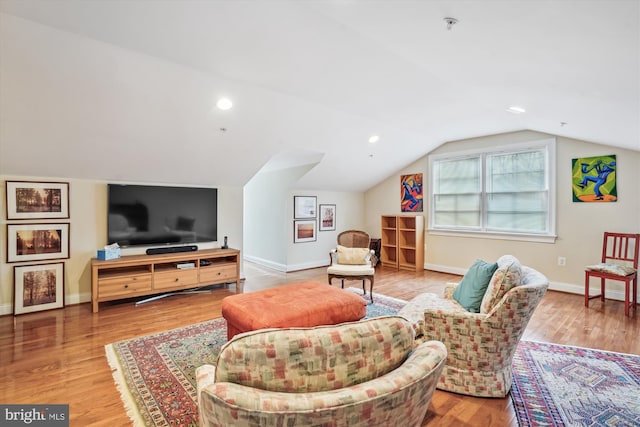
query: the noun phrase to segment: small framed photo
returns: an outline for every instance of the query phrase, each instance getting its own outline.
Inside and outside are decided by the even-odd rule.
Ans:
[[[6,181],[6,198],[7,220],[38,219],[62,219],[69,218],[69,184],[65,182],[42,182],[20,181]]]
[[[316,220],[295,220],[294,223],[294,243],[302,243],[307,242],[316,241]]]
[[[64,262],[60,263],[14,266],[14,295],[13,314],[16,315],[59,308],[64,307]]]
[[[63,259],[69,259],[69,245],[70,223],[45,223],[37,224],[7,224],[7,263]]]
[[[336,229],[336,223],[335,225],[336,217],[336,204],[319,204],[319,217],[320,221],[319,226],[319,231],[331,231]]]
[[[307,219],[316,218],[317,213],[316,208],[316,196],[294,196],[294,219]]]

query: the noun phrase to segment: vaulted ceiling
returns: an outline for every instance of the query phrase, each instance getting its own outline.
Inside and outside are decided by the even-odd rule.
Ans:
[[[0,0],[0,170],[2,174],[55,176],[116,181],[242,186],[263,167],[272,168],[309,164],[310,170],[297,184],[297,188],[363,191],[447,141],[527,129],[640,151],[640,0],[403,1],[399,0],[286,1],[162,0]],[[215,108],[215,101],[224,95],[233,101],[234,107],[226,112]],[[512,105],[527,111],[516,115],[505,110]],[[447,29],[447,16],[459,21]],[[372,134],[381,138],[374,144],[367,142]]]

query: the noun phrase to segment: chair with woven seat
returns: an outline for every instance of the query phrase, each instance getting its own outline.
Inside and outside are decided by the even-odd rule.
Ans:
[[[631,307],[635,312],[637,305],[637,273],[640,244],[640,234],[619,233],[605,232],[603,240],[601,263],[587,266],[585,272],[585,307],[589,307],[589,300],[599,297],[604,304],[605,298],[605,286],[606,280],[621,281],[625,283],[625,315],[629,317]],[[596,295],[589,295],[590,277],[600,278],[600,293]]]
[[[341,286],[344,287],[344,280],[362,280],[363,292],[366,296],[365,280],[369,280],[370,284],[370,299],[373,304],[373,291],[375,269],[372,264],[372,258],[376,253],[369,248],[370,244],[370,237],[366,232],[357,230],[347,230],[339,234],[337,240],[337,247],[330,251],[330,265],[327,271],[329,284],[332,284],[332,279],[337,278],[341,279]]]

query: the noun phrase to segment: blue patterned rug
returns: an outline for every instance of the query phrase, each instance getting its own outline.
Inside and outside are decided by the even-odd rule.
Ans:
[[[511,394],[519,422],[521,427],[547,426],[580,426],[625,427],[640,426],[640,356],[569,346],[523,341],[519,345],[513,361],[513,383]]]
[[[216,357],[222,345],[227,342],[225,318],[218,318],[213,320],[164,332],[109,344],[105,348],[107,358],[127,412],[134,426],[197,426],[196,382],[195,369],[204,364],[215,364]],[[367,308],[366,318],[396,314],[407,302],[374,293],[374,304],[370,304],[369,295],[366,296]],[[349,291],[362,295],[362,290],[348,287]]]

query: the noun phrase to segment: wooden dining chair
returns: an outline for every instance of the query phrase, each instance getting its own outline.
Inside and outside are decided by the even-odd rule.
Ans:
[[[589,307],[589,300],[599,297],[604,304],[605,298],[605,280],[621,281],[625,283],[625,315],[629,316],[631,307],[636,312],[637,300],[637,276],[638,260],[640,244],[640,234],[617,233],[605,232],[603,240],[601,263],[589,266],[585,269],[585,307]],[[589,295],[589,282],[591,277],[600,278],[600,294],[594,295]]]

